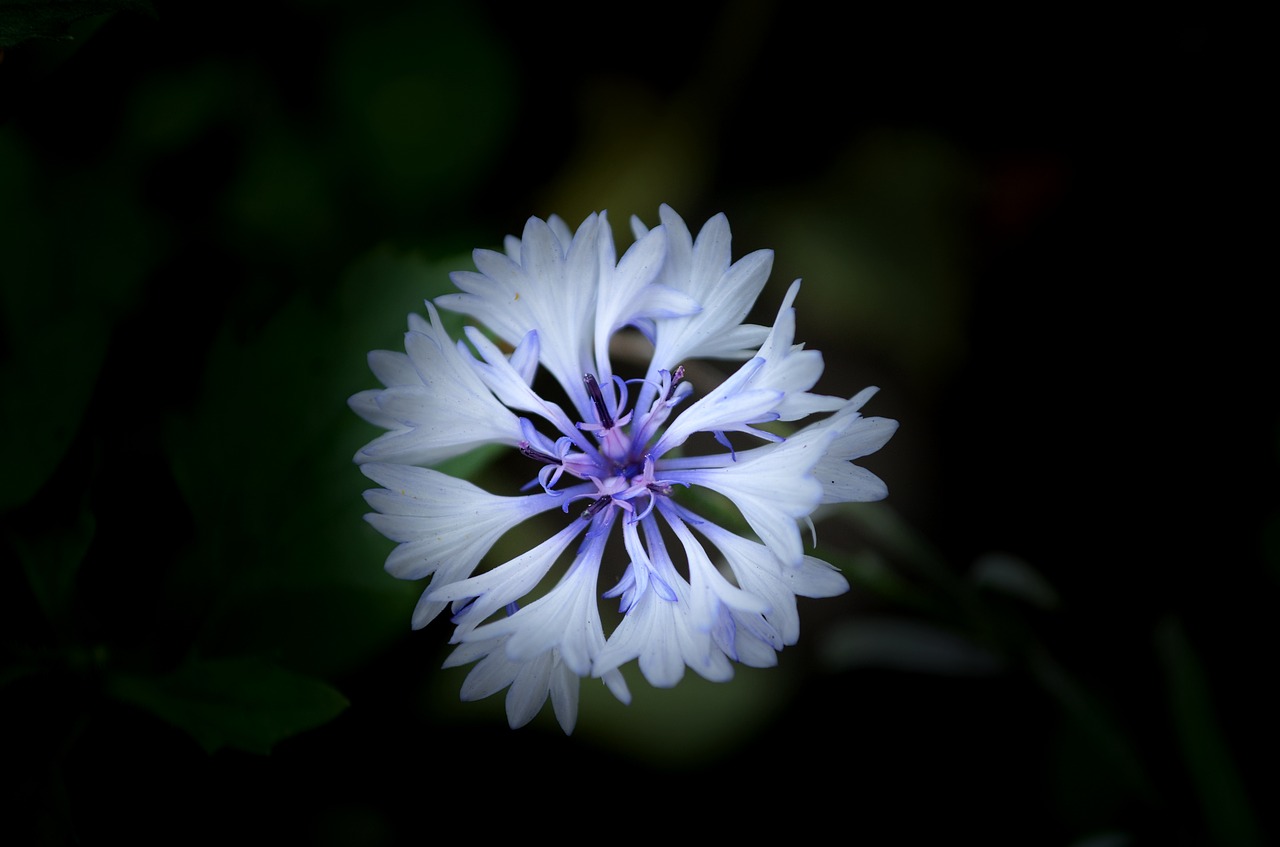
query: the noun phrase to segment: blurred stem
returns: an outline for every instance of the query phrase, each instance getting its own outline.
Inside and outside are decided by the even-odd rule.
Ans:
[[[822,558],[838,568],[851,584],[866,588],[882,599],[930,618],[946,617],[949,611],[946,603],[917,587],[897,574],[888,561],[876,551],[861,551],[853,554],[842,550],[824,551]]]
[[[1067,718],[1075,722],[1094,743],[1103,760],[1119,774],[1121,783],[1145,802],[1155,803],[1156,794],[1139,756],[1115,720],[1099,701],[1088,693],[1040,644],[1028,638],[1024,654],[1026,665],[1034,679],[1048,692],[1064,711]]]
[[[975,586],[947,563],[943,556],[917,531],[904,520],[893,508],[882,502],[850,504],[845,513],[853,525],[859,529],[873,547],[883,552],[891,561],[898,562],[928,584],[940,590],[952,607],[961,624],[989,646],[1001,649],[1006,648]]]
[[[1100,758],[1118,773],[1122,784],[1145,802],[1154,803],[1157,794],[1136,750],[1112,714],[1094,697],[1051,655],[1031,628],[996,616],[976,585],[958,572],[916,531],[885,503],[852,504],[847,513],[872,545],[941,591],[954,607],[969,632],[1012,660],[1020,660],[1031,676],[1057,703],[1069,721],[1075,722],[1094,743]]]
[[[1213,710],[1209,695],[1209,685],[1202,667],[1191,646],[1180,621],[1169,618],[1156,629],[1156,647],[1164,668],[1169,689],[1169,700],[1179,744],[1192,782],[1201,802],[1204,819],[1213,843],[1225,847],[1259,847],[1265,843],[1246,797],[1242,778],[1235,766]]]
[[[932,546],[891,507],[882,502],[849,504],[847,513],[852,523],[862,531],[873,544],[908,565],[921,576],[942,587],[952,594],[959,595],[971,593],[969,584],[952,569]]]

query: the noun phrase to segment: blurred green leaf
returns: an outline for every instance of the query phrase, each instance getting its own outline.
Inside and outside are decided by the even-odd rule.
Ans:
[[[411,611],[422,586],[389,578],[381,566],[392,546],[361,519],[366,507],[361,494],[369,486],[352,459],[358,448],[382,432],[353,414],[345,401],[357,391],[378,385],[367,364],[367,351],[380,347],[402,350],[408,312],[423,312],[422,301],[450,289],[448,271],[460,265],[430,263],[417,256],[377,250],[351,268],[332,301],[295,296],[255,333],[239,333],[229,326],[211,350],[198,406],[169,420],[165,438],[173,473],[196,521],[197,539],[176,581],[183,596],[212,596],[198,644],[207,652],[221,654],[269,652],[296,668],[324,676],[348,671],[408,632]],[[480,467],[492,453],[459,458]]]
[[[610,222],[621,233],[634,213],[653,227],[660,203],[669,203],[679,210],[691,204],[705,186],[714,170],[715,149],[710,142],[709,115],[688,102],[669,104],[630,80],[601,80],[587,93],[591,100],[581,109],[585,124],[579,146],[550,187],[548,205],[574,225],[591,212],[607,208]]]
[[[475,268],[468,254],[437,260],[429,260],[415,253],[398,251],[386,246],[374,249],[354,263],[345,273],[336,304],[341,320],[339,327],[343,344],[342,360],[344,383],[352,392],[378,386],[366,363],[367,352],[374,349],[402,350],[408,314],[412,312],[425,316],[424,301],[456,290],[449,277],[450,272]],[[441,312],[442,321],[454,338],[458,338],[464,319],[452,312]]]
[[[888,503],[882,501],[845,504],[832,511],[841,515],[865,540],[867,544],[886,560],[902,571],[903,584],[920,585],[913,593],[917,606],[927,603],[935,616],[955,621],[964,629],[972,631],[980,640],[993,641],[999,637],[992,629],[993,622],[974,586],[956,571],[921,532],[910,524]]]
[[[1151,781],[1133,742],[1110,709],[1096,694],[1085,687],[1039,644],[1026,644],[1022,655],[1028,669],[1037,683],[1055,700],[1065,720],[1064,737],[1071,742],[1064,747],[1065,753],[1078,760],[1085,759],[1085,775],[1070,782],[1067,788],[1073,794],[1080,790],[1081,779],[1091,790],[1102,791],[1104,786],[1115,793],[1151,801],[1155,795]],[[1075,803],[1079,798],[1071,795],[1068,800]]]
[[[871,545],[886,555],[909,566],[922,576],[952,590],[968,591],[969,589],[922,533],[910,524],[888,503],[882,501],[843,504],[839,510],[840,514],[862,533]]]
[[[1008,554],[994,552],[983,555],[974,564],[970,578],[980,587],[995,590],[1044,609],[1054,608],[1058,602],[1057,594],[1047,580],[1022,559]]]
[[[116,320],[132,306],[157,255],[154,223],[138,204],[137,187],[126,172],[47,168],[30,145],[13,133],[0,133],[0,253],[5,258],[0,287],[0,442],[22,447],[13,451],[0,480],[0,512],[29,500],[54,470],[78,430],[102,366]]]
[[[16,663],[0,666],[0,688],[21,680],[26,679],[39,672],[29,664],[20,664]]]
[[[852,585],[870,590],[881,598],[914,611],[931,615],[940,614],[945,611],[935,597],[921,590],[903,577],[877,552],[868,550],[852,554],[825,550],[820,557],[839,568]]]
[[[511,449],[505,445],[490,444],[476,449],[434,465],[433,468],[447,475],[462,479],[475,480],[479,474],[499,459],[511,455]]]
[[[221,127],[234,122],[238,108],[245,108],[245,92],[260,89],[266,84],[252,65],[231,67],[207,57],[203,61],[168,69],[165,73],[144,76],[135,83],[121,117],[121,134],[137,156],[158,157],[198,144],[201,138],[215,134]]]
[[[149,0],[3,0],[0,4],[0,49],[16,46],[32,39],[69,38],[68,28],[80,19],[123,11],[155,12]]]
[[[825,664],[833,670],[842,671],[859,667],[872,667],[947,675],[985,675],[1000,672],[1005,665],[1000,657],[961,634],[929,623],[898,618],[879,617],[852,619],[832,624],[826,632],[820,648]]]
[[[945,139],[929,132],[887,128],[852,135],[845,151],[822,178],[822,190],[770,197],[761,223],[778,255],[773,278],[806,280],[801,298],[811,341],[824,337],[882,351],[908,372],[925,379],[935,379],[964,358],[966,317],[970,306],[967,235],[977,183],[972,163]]]
[[[162,677],[123,675],[113,678],[110,691],[119,699],[139,706],[188,733],[210,754],[226,746],[265,755],[280,741],[328,722],[345,709],[349,702],[328,684],[283,668],[258,656],[213,660],[190,659],[170,675]]]
[[[332,52],[330,104],[334,110],[334,142],[342,148],[343,167],[353,170],[359,188],[382,207],[391,204],[407,210],[447,202],[468,188],[499,155],[514,113],[514,83],[507,56],[482,17],[466,4],[414,3],[398,5],[364,17],[343,31]]]
[[[1193,783],[1199,795],[1206,826],[1214,844],[1224,847],[1254,847],[1265,843],[1249,803],[1242,778],[1234,763],[1213,708],[1208,680],[1180,622],[1175,618],[1162,623],[1156,634],[1157,647],[1169,688],[1169,701],[1179,744]]]
[[[67,620],[75,577],[93,538],[96,524],[86,496],[78,509],[67,515],[58,517],[64,519],[55,525],[33,526],[9,526],[6,535],[22,565],[33,594],[46,617],[56,626],[63,625]]]
[[[308,260],[319,253],[317,246],[333,242],[340,237],[339,224],[341,217],[324,168],[305,133],[297,133],[281,123],[262,121],[254,130],[245,161],[227,190],[227,219],[232,222],[244,245],[244,252],[266,258],[278,253],[285,261],[285,267],[305,267]]]

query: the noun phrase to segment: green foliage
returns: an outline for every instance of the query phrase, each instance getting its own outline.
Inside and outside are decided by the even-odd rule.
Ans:
[[[1164,670],[1169,692],[1169,700],[1177,742],[1198,794],[1209,834],[1214,844],[1230,847],[1261,847],[1265,842],[1251,804],[1248,792],[1225,738],[1211,695],[1212,689],[1203,666],[1180,621],[1172,619],[1162,622],[1155,633],[1156,649]]]
[[[411,818],[404,832],[421,834],[420,794],[385,751],[450,778],[439,799],[451,805],[502,768],[498,798],[604,785],[601,805],[641,801],[654,786],[701,803],[715,785],[758,788],[806,821],[831,808],[868,828],[879,804],[920,811],[968,838],[1028,800],[1058,816],[1015,843],[1142,842],[1140,828],[1241,847],[1266,843],[1269,809],[1248,781],[1269,763],[1263,735],[1235,710],[1264,696],[1265,663],[1241,654],[1268,639],[1280,571],[1280,512],[1263,511],[1260,581],[1229,540],[1260,540],[1206,515],[1142,525],[1148,479],[1124,478],[1142,444],[1179,428],[1177,413],[1119,434],[1125,399],[1166,370],[1189,379],[1171,351],[1211,348],[1160,311],[1172,299],[1207,301],[1220,264],[1176,287],[1135,239],[1152,211],[1125,192],[1146,165],[1193,198],[1196,161],[1230,167],[1209,140],[1245,138],[1183,106],[1222,87],[1153,62],[1136,101],[1112,104],[1051,90],[1001,104],[1002,120],[969,112],[1025,75],[1027,56],[999,56],[998,86],[957,84],[985,46],[970,33],[954,36],[965,52],[918,91],[891,91],[905,69],[943,46],[904,26],[914,54],[865,21],[830,64],[824,32],[783,4],[661,17],[600,10],[578,27],[540,9],[436,2],[228,4],[134,0],[0,0],[0,597],[0,756],[25,785],[14,806],[65,819],[62,843],[140,839],[135,800],[188,826],[224,814],[233,827],[264,784],[281,816],[324,827],[316,806]],[[782,285],[803,275],[798,339],[828,357],[820,391],[882,385],[873,413],[901,417],[904,427],[878,461],[891,501],[823,511],[816,554],[839,567],[853,588],[841,598],[802,604],[803,636],[770,670],[742,669],[729,685],[688,675],[675,690],[652,691],[629,665],[634,703],[623,707],[595,680],[584,680],[578,729],[565,740],[548,709],[522,732],[507,732],[501,696],[459,704],[460,669],[438,671],[444,622],[413,638],[408,620],[423,584],[392,580],[380,566],[393,544],[366,525],[354,452],[376,433],[345,406],[350,393],[374,386],[366,352],[402,349],[406,315],[449,287],[448,276],[531,214],[580,217],[604,207],[620,237],[633,211],[652,225],[664,200],[688,216],[729,212],[736,255],[764,246],[777,252],[757,319],[770,320]],[[1178,118],[1146,136],[1110,119],[1157,111],[1161,87],[1176,94]],[[723,497],[680,492],[699,514],[746,532],[745,521]],[[448,462],[449,473],[494,476],[500,449],[482,449]],[[1132,363],[1106,349],[1094,313],[1123,327],[1124,346],[1152,352]],[[1184,224],[1158,235],[1179,263],[1208,235]],[[1138,274],[1090,246],[1107,231],[1143,264]],[[1002,780],[983,782],[988,756],[1033,747]],[[1231,586],[1229,627],[1200,627],[1222,585]],[[1136,279],[1153,282],[1130,326],[1119,306]],[[1146,344],[1143,328],[1164,323],[1187,334],[1173,344]],[[527,549],[536,532],[526,526],[500,540],[494,555]],[[1267,391],[1261,382],[1215,395],[1231,408]],[[119,779],[123,760],[155,775],[144,790]],[[1120,178],[1075,154],[1081,139],[1096,147]],[[1252,494],[1215,481],[1211,495],[1241,507]],[[581,767],[569,783],[544,779],[548,761]],[[991,715],[988,737],[962,748],[971,720]],[[1272,478],[1279,431],[1271,429],[1266,463],[1240,462]],[[903,760],[910,773],[899,796],[882,771]],[[1183,550],[1189,535],[1211,527],[1211,553]],[[927,727],[950,720],[949,747],[931,748]],[[936,527],[904,519],[935,496]],[[815,758],[842,768],[830,784],[807,769]],[[1158,457],[1192,474],[1185,444]],[[1232,689],[1223,658],[1252,674]],[[951,763],[967,782],[928,778]],[[95,831],[113,811],[123,820],[112,834]],[[172,725],[197,743],[167,746]],[[1186,476],[1177,496],[1204,503]],[[1194,54],[1191,30],[1169,41]],[[1127,99],[1137,89],[1097,73]],[[966,685],[986,698],[965,712]],[[963,113],[968,134],[941,125]]]
[[[466,257],[430,261],[408,249],[370,247],[369,237],[414,230],[402,224],[474,181],[492,159],[507,114],[505,69],[488,33],[464,10],[423,5],[390,21],[373,14],[351,28],[335,23],[334,48],[312,68],[318,82],[334,87],[333,111],[291,112],[254,63],[235,65],[207,55],[138,76],[130,89],[101,87],[69,66],[60,77],[49,72],[67,53],[35,42],[83,40],[110,14],[152,11],[147,2],[2,3],[0,48],[30,46],[35,62],[0,64],[0,94],[32,95],[8,100],[0,140],[0,439],[11,448],[0,481],[0,552],[4,552],[6,621],[0,684],[21,687],[23,708],[38,713],[73,689],[67,720],[113,730],[97,695],[129,703],[191,734],[209,753],[225,747],[266,754],[280,741],[330,722],[347,704],[335,679],[355,673],[404,636],[420,586],[390,579],[379,566],[390,547],[361,520],[363,478],[351,457],[372,433],[346,406],[346,397],[375,383],[364,358],[371,348],[401,348],[406,315],[449,287],[448,271],[465,266]],[[212,136],[233,171],[202,184],[200,161]],[[482,451],[456,460],[454,470],[480,471],[495,453]],[[460,86],[458,60],[490,55]],[[378,47],[389,34],[403,40],[399,58]],[[366,230],[349,226],[352,205],[364,207]],[[412,162],[430,165],[407,183],[397,177]],[[471,134],[440,132],[442,124],[470,123]],[[60,794],[58,767],[48,770],[49,793]],[[450,235],[414,232],[426,242],[449,241]],[[365,95],[392,99],[372,113]],[[434,50],[419,50],[426,35],[440,40]],[[81,127],[78,115],[93,113],[99,123]],[[429,139],[439,155],[418,157]],[[366,173],[348,178],[362,156]]]
[[[93,539],[96,523],[87,503],[82,501],[51,526],[27,527],[21,531],[11,527],[6,534],[24,570],[28,584],[43,614],[58,631],[65,633],[71,629],[70,617],[76,575]]]
[[[82,19],[124,11],[154,13],[150,0],[1,0],[0,5],[0,50],[17,46],[34,39],[69,39],[71,26]]]
[[[414,257],[379,249],[353,266],[333,299],[321,305],[300,294],[286,304],[252,337],[238,337],[229,327],[212,347],[199,398],[188,412],[173,415],[166,429],[166,452],[195,524],[196,541],[174,577],[193,591],[213,589],[217,597],[199,637],[202,647],[219,653],[265,647],[286,656],[290,665],[325,675],[347,672],[373,657],[405,632],[417,587],[387,578],[377,564],[390,550],[361,520],[360,486],[367,482],[351,461],[356,449],[370,438],[369,427],[346,408],[346,398],[374,381],[365,364],[366,352],[383,340],[389,347],[402,333],[406,314],[448,284],[445,270]],[[273,442],[265,456],[259,421],[287,422],[288,436]]]
[[[217,659],[191,658],[170,674],[158,678],[119,674],[111,680],[110,689],[117,698],[137,705],[190,734],[210,754],[226,746],[265,755],[281,740],[330,721],[346,708],[349,702],[333,688],[310,677],[294,673],[258,656]]]
[[[7,198],[0,208],[0,249],[7,283],[0,290],[0,441],[20,445],[0,478],[0,512],[28,501],[48,478],[76,435],[96,383],[116,322],[136,303],[144,275],[156,260],[154,223],[142,208],[126,172],[89,169],[81,172],[53,169],[18,136],[0,133],[0,196]]]
[[[824,637],[823,653],[834,668],[875,667],[946,676],[1016,672],[1041,689],[1058,711],[1056,779],[1063,813],[1085,827],[1115,816],[1127,803],[1166,809],[1174,801],[1161,793],[1165,782],[1152,772],[1151,756],[1137,744],[1129,720],[1104,693],[1089,688],[1083,672],[1065,664],[1042,638],[1044,625],[1026,613],[1053,616],[1061,610],[1058,592],[1029,562],[996,552],[979,557],[966,580],[939,560],[928,542],[884,504],[851,504],[834,514],[856,525],[873,550],[834,558],[856,589],[871,591],[891,610],[911,613],[909,617],[860,616],[834,625]],[[1212,705],[1211,685],[1180,622],[1166,619],[1154,630],[1152,661],[1162,665],[1169,694],[1160,699],[1168,713],[1147,715],[1144,721],[1172,725],[1175,743],[1213,843],[1254,847],[1264,842],[1249,797]]]
[[[410,3],[391,8],[386,14],[363,17],[334,44],[329,72],[332,96],[329,103],[335,128],[332,140],[359,192],[387,208],[410,211],[429,197],[436,202],[462,197],[500,152],[499,143],[513,119],[511,73],[506,55],[500,52],[470,6],[464,4]]]

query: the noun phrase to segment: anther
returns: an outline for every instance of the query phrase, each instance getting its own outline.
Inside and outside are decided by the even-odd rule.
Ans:
[[[683,365],[678,365],[671,375],[671,381],[663,401],[670,401],[675,392],[676,387],[684,379],[684,370]]]
[[[592,502],[581,514],[581,519],[590,519],[611,503],[612,498],[608,496],[601,496]]]
[[[562,464],[561,460],[535,448],[528,441],[521,441],[518,445],[519,452],[526,457],[547,464]]]
[[[614,422],[606,406],[602,392],[593,374],[588,373],[583,376],[584,384],[595,406],[600,424],[604,430],[613,429]]]

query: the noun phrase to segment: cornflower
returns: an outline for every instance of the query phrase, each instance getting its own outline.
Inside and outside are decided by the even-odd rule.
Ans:
[[[506,689],[506,712],[513,729],[529,722],[550,698],[559,725],[569,734],[577,721],[580,679],[597,677],[624,704],[631,696],[620,668],[634,659],[648,684],[671,688],[688,668],[711,681],[729,681],[736,663],[765,668],[800,637],[796,597],[832,597],[849,589],[838,569],[805,552],[801,529],[820,505],[882,499],[888,490],[880,478],[852,462],[884,446],[898,422],[859,413],[877,389],[869,387],[849,398],[811,393],[825,367],[821,354],[794,342],[798,279],[787,290],[772,326],[744,323],[771,272],[773,251],[759,250],[732,262],[730,227],[723,214],[711,218],[694,239],[683,220],[665,204],[653,229],[632,218],[633,243],[619,259],[605,213],[591,214],[573,231],[558,217],[528,219],[521,237],[507,236],[503,252],[480,249],[472,253],[476,269],[450,275],[458,291],[426,302],[426,317],[410,314],[404,352],[373,351],[368,364],[383,387],[356,393],[348,403],[359,416],[386,431],[356,453],[355,462],[379,487],[366,492],[370,524],[396,544],[384,564],[390,575],[407,580],[429,579],[411,619],[418,630],[449,608],[453,648],[445,667],[476,663],[462,684],[461,699],[474,701]],[[495,494],[431,466],[488,445],[503,445],[528,466],[529,483],[516,495]],[[513,529],[549,512],[560,528],[512,559],[479,569],[494,545]],[[623,332],[639,332],[652,352],[644,375],[627,379],[615,372],[611,342]],[[686,365],[701,359],[741,362],[722,383],[696,398]],[[706,515],[707,491],[722,495],[740,514],[730,528]],[[456,342],[444,329],[438,308],[469,316],[487,329],[467,325]],[[606,635],[601,600],[617,600],[618,621]],[[534,388],[550,378],[562,394],[560,404]],[[698,434],[716,451],[695,454],[689,440]]]

